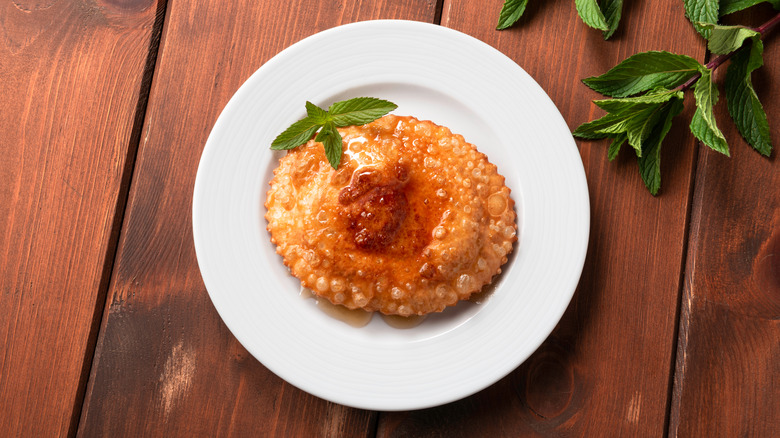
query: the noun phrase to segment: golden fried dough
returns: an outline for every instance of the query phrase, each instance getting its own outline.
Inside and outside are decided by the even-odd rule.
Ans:
[[[335,304],[405,316],[440,311],[479,291],[499,273],[517,238],[514,203],[501,175],[482,153],[446,128],[410,117],[389,115],[367,125],[338,129],[344,141],[344,153],[337,171],[328,164],[322,144],[312,141],[287,153],[274,171],[266,201],[268,230],[285,264],[304,286]]]

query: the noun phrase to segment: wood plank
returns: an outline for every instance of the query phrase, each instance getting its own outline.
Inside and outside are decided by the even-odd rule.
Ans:
[[[158,3],[153,0],[113,1],[17,0],[0,5],[0,95],[3,99],[0,114],[0,378],[0,428],[4,436],[62,436],[75,431],[105,295],[118,233],[118,222],[127,192],[127,175],[140,132],[144,95],[148,90],[147,65]]]
[[[702,147],[697,168],[691,230],[680,321],[680,330],[669,436],[780,436],[780,188],[780,162],[777,158],[780,147],[780,82],[780,33],[777,29],[765,39],[764,66],[753,75],[756,90],[768,115],[774,148],[771,158],[765,158],[750,148],[741,137],[728,114],[724,99],[718,104],[716,116],[730,146],[731,159]],[[728,23],[758,25],[776,14],[771,7],[759,7],[742,14],[728,17]],[[726,70],[722,67],[715,72],[719,82],[723,83]]]
[[[315,398],[285,383],[252,358],[226,329],[208,298],[196,263],[191,226],[191,198],[195,175],[204,143],[220,111],[245,79],[271,57],[299,39],[339,24],[373,18],[401,18],[432,22],[436,9],[436,2],[405,0],[363,1],[295,1],[283,3],[244,0],[235,2],[207,1],[169,2],[161,47],[126,215],[79,432],[83,436],[144,436],[148,435],[221,436],[365,436],[374,433],[375,413],[347,408]]]
[[[649,195],[639,177],[635,160],[627,150],[612,164],[606,159],[607,142],[578,142],[588,180],[592,211],[591,238],[584,271],[573,301],[555,330],[535,354],[506,378],[478,394],[452,404],[428,410],[379,415],[378,436],[560,436],[662,436],[666,430],[670,373],[674,352],[678,302],[694,161],[697,147],[687,128],[691,105],[677,120],[664,145],[662,170],[663,184],[659,197]],[[613,40],[604,41],[600,32],[586,27],[578,18],[572,2],[531,1],[517,27],[502,32],[494,31],[502,0],[492,0],[481,4],[465,0],[445,1],[441,23],[473,35],[507,54],[534,77],[557,105],[571,129],[602,114],[590,101],[599,96],[579,82],[583,78],[603,73],[629,55],[645,50],[669,50],[704,60],[705,48],[685,18],[681,1],[669,0],[658,2],[626,2],[622,23]]]

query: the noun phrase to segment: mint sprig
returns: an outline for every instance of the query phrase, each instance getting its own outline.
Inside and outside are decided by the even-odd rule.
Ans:
[[[583,79],[586,85],[611,99],[592,101],[607,113],[603,117],[580,125],[572,134],[585,139],[611,139],[607,154],[610,161],[616,158],[622,146],[627,143],[632,147],[638,159],[640,173],[649,191],[655,196],[660,188],[660,152],[663,140],[671,128],[672,120],[682,111],[685,91],[693,87],[696,109],[689,126],[691,132],[701,143],[722,154],[730,155],[726,139],[716,122],[714,109],[719,97],[718,85],[714,81],[714,70],[730,59],[725,81],[726,100],[729,113],[743,138],[762,155],[770,156],[772,147],[767,115],[753,87],[751,76],[754,71],[763,65],[763,36],[774,28],[780,26],[780,13],[758,27],[718,25],[721,17],[763,3],[769,3],[776,9],[780,9],[780,0],[683,0],[685,14],[699,34],[706,38],[709,51],[717,56],[705,65],[688,56],[661,51],[642,52],[629,57],[602,75]],[[618,26],[622,12],[623,0],[573,0],[580,20],[589,26],[603,31],[604,39],[611,38]],[[523,16],[528,0],[504,0],[496,29],[501,30],[511,27]]]
[[[635,54],[600,76],[584,79],[584,83],[596,91],[614,98],[594,101],[596,105],[607,112],[603,117],[580,125],[572,134],[585,139],[611,138],[608,153],[609,160],[614,160],[625,142],[632,146],[638,159],[640,175],[651,194],[657,195],[661,182],[660,157],[662,142],[671,127],[672,120],[683,109],[684,91],[693,87],[696,109],[689,126],[692,133],[703,144],[718,152],[729,155],[729,148],[725,137],[717,125],[714,109],[719,93],[717,84],[713,81],[713,72],[727,60],[732,59],[727,71],[725,85],[728,110],[738,129],[747,142],[760,153],[767,156],[771,154],[770,130],[766,114],[752,86],[751,73],[762,65],[763,44],[761,37],[772,28],[780,24],[780,14],[755,29],[742,26],[726,26],[704,22],[695,23],[700,31],[708,36],[708,49],[718,56],[705,65],[689,57],[666,52],[646,52]],[[686,0],[686,6],[695,4],[702,8],[705,0]],[[713,7],[710,0],[707,7]]]
[[[306,117],[294,123],[274,139],[271,145],[272,150],[290,150],[306,143],[319,131],[314,140],[323,144],[328,161],[334,169],[338,168],[342,156],[343,142],[337,128],[370,123],[396,109],[398,105],[385,100],[369,97],[359,97],[333,103],[326,111],[310,102],[306,102]]]

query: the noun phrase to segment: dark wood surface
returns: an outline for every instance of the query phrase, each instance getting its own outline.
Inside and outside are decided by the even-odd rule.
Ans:
[[[680,146],[666,148],[663,159],[676,165],[662,167],[663,193],[655,199],[646,192],[637,171],[636,160],[626,152],[611,164],[606,158],[606,142],[578,142],[589,184],[592,214],[591,235],[585,268],[575,297],[557,328],[540,349],[510,376],[475,397],[429,411],[380,415],[380,436],[422,436],[445,430],[444,436],[471,436],[487,430],[486,436],[549,435],[598,436],[608,431],[615,436],[661,436],[664,432],[673,357],[682,265],[696,145],[685,123],[677,123],[670,134]],[[443,11],[442,24],[476,36],[511,57],[539,82],[557,105],[571,129],[601,114],[590,101],[599,96],[580,83],[581,78],[596,76],[634,52],[665,48],[703,60],[705,47],[683,15],[682,2],[667,2],[669,7],[659,7],[655,2],[642,2],[628,7],[614,40],[604,41],[600,33],[581,24],[573,6],[560,2],[529,2],[528,15],[523,17],[519,27],[496,33],[493,28],[496,13],[478,14],[482,5],[466,0],[452,0]],[[494,1],[493,10],[499,11],[502,1]]]
[[[7,436],[58,436],[74,431],[82,405],[85,381],[93,353],[94,341],[113,259],[130,168],[138,136],[151,72],[147,72],[157,7],[154,0],[117,1],[17,0],[0,4],[0,216],[0,415],[0,434]]]
[[[645,50],[667,50],[706,60],[707,49],[684,16],[680,0],[626,2],[620,29],[609,42],[578,20],[572,1],[532,1],[517,27],[501,32],[493,30],[503,0],[263,1],[120,1],[15,0],[0,7],[0,215],[0,426],[6,436],[442,436],[780,436],[780,168],[776,150],[768,160],[749,148],[728,119],[723,98],[716,114],[732,149],[730,159],[700,147],[687,129],[693,96],[664,143],[661,196],[648,195],[628,152],[608,163],[605,142],[578,142],[589,185],[592,213],[591,238],[583,275],[572,302],[556,329],[535,354],[503,380],[466,399],[427,410],[389,413],[353,409],[318,399],[289,385],[262,366],[231,335],[208,298],[195,259],[191,226],[191,192],[203,145],[220,111],[246,78],[272,56],[306,36],[348,22],[378,18],[398,18],[437,23],[473,35],[505,53],[536,79],[557,105],[571,129],[602,114],[590,101],[597,97],[579,79],[602,73],[628,55]],[[775,34],[766,40],[765,67],[755,75],[755,85],[769,115],[774,143],[780,142],[780,83],[780,38]],[[768,5],[730,19],[757,25],[775,12]]]
[[[366,2],[299,1],[283,4],[247,0],[228,3],[195,1],[169,2],[162,40],[126,213],[105,308],[79,431],[84,436],[105,435],[142,436],[160,433],[193,436],[366,436],[373,433],[377,413],[338,406],[302,392],[271,373],[244,350],[218,317],[202,282],[195,257],[191,227],[192,190],[201,152],[213,124],[230,97],[253,72],[275,54],[304,37],[347,22],[380,18],[399,18],[433,22],[436,3],[405,0]]]
[[[780,36],[776,32],[765,39],[765,70],[754,73],[754,85],[770,118],[770,127],[775,149],[770,159],[762,157],[745,143],[732,123],[723,123],[723,131],[730,145],[731,159],[703,148],[699,152],[681,311],[670,436],[780,436],[780,160],[776,159],[780,136],[780,81]],[[758,26],[775,12],[768,6],[729,18],[730,22]],[[719,105],[717,116],[726,121],[728,114],[724,100]]]

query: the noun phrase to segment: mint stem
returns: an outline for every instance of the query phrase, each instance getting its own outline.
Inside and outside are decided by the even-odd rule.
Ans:
[[[778,13],[775,17],[771,19],[757,28],[755,30],[763,35],[767,32],[769,31],[777,25],[780,24],[780,13]]]
[[[754,30],[761,34],[762,37],[780,23],[780,12],[774,16],[774,17],[755,29]],[[713,70],[717,69],[722,64],[733,56],[739,49],[732,52],[718,56],[705,65],[708,69]],[[691,87],[702,75],[698,73],[677,88],[675,90],[684,91]]]

